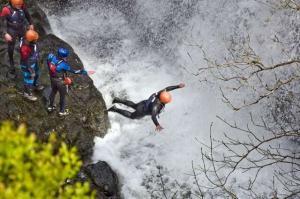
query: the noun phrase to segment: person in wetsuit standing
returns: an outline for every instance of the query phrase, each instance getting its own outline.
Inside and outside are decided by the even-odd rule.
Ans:
[[[18,39],[20,40],[25,35],[27,22],[28,22],[30,31],[31,30],[35,29],[34,28],[31,17],[29,13],[23,0],[10,0],[8,4],[4,6],[0,14],[1,19],[5,19],[7,24],[7,28],[5,32],[1,34],[3,34],[4,38],[8,45],[8,50],[9,62],[10,66],[9,73],[15,77],[16,77],[16,72],[14,58],[14,52],[16,40]]]
[[[34,89],[38,91],[39,91],[43,90],[43,86],[38,84],[39,76],[40,76],[38,63],[39,53],[37,43],[39,36],[37,32],[33,30],[28,30],[25,35],[20,44],[20,52],[21,58],[20,62],[21,68],[23,74],[24,90],[24,94],[23,92],[24,97],[32,101],[36,101],[37,97],[33,96],[32,91]]]
[[[144,100],[138,103],[135,103],[131,101],[118,98],[114,98],[112,103],[118,103],[123,104],[136,110],[133,112],[129,112],[129,111],[117,108],[115,105],[108,109],[107,111],[114,112],[116,112],[128,118],[133,119],[139,119],[147,115],[151,115],[152,120],[154,123],[156,127],[156,131],[160,131],[164,128],[158,123],[157,117],[164,108],[167,103],[171,102],[171,96],[169,92],[176,89],[185,87],[185,83],[180,83],[182,84],[167,87],[164,89],[152,94],[147,100]]]
[[[57,52],[57,56],[51,53],[48,56],[47,60],[47,64],[49,71],[51,85],[50,102],[50,103],[47,109],[49,113],[55,110],[54,102],[57,92],[59,92],[60,96],[60,107],[59,116],[65,116],[69,114],[69,112],[65,109],[66,99],[67,89],[68,87],[71,83],[71,79],[67,76],[67,72],[69,72],[75,74],[79,74],[88,75],[87,71],[84,69],[76,70],[72,69],[70,65],[67,62],[67,58],[69,55],[69,50],[65,48],[59,48]]]

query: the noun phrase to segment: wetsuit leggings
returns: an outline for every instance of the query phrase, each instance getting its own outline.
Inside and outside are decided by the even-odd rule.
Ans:
[[[58,78],[51,78],[51,87],[52,89],[50,95],[50,106],[53,106],[54,104],[55,97],[57,93],[58,91],[60,95],[60,112],[64,112],[65,111],[65,107],[66,99],[67,89],[62,80]]]
[[[18,39],[20,40],[25,34],[25,27],[17,27],[19,28],[8,27],[7,31],[12,37],[12,41],[10,42],[8,42],[8,52],[10,67],[11,67],[10,69],[11,71],[15,71],[14,64],[14,51],[17,38]]]
[[[33,87],[37,86],[38,85],[37,82],[39,78],[39,68],[37,63],[35,63],[30,66],[31,70],[33,70],[35,74],[34,78],[32,78],[32,74],[31,73],[28,69],[27,66],[21,65],[22,73],[23,73],[23,77],[24,91],[29,94],[33,93],[32,92]]]
[[[145,101],[142,101],[138,103],[135,103],[131,101],[127,100],[119,99],[120,98],[115,98],[114,102],[117,103],[123,104],[136,110],[134,111],[136,112],[129,112],[129,111],[117,108],[114,108],[114,112],[116,112],[128,118],[133,119],[139,119],[143,117],[148,114],[145,107],[146,105]]]

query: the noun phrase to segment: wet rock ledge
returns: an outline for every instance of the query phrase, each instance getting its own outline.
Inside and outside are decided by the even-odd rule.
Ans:
[[[103,137],[106,133],[109,123],[106,111],[106,106],[101,94],[95,87],[91,78],[87,76],[77,75],[72,76],[74,84],[69,91],[67,99],[67,104],[71,114],[64,118],[58,117],[58,112],[48,113],[46,109],[48,96],[50,91],[50,84],[46,62],[47,54],[51,52],[55,53],[58,47],[64,47],[70,49],[69,63],[76,69],[82,68],[83,64],[70,45],[53,35],[46,15],[33,0],[26,2],[34,22],[35,27],[40,35],[39,45],[40,53],[40,58],[39,65],[41,74],[40,83],[46,86],[46,89],[42,92],[34,94],[39,98],[36,102],[27,101],[22,97],[21,93],[23,89],[21,72],[18,68],[18,75],[17,79],[11,79],[6,76],[8,69],[7,46],[1,37],[0,42],[0,121],[9,120],[14,121],[17,125],[21,123],[26,123],[29,131],[36,133],[40,140],[46,141],[50,133],[54,131],[58,134],[60,139],[64,140],[69,146],[76,146],[83,161],[85,166],[80,173],[91,180],[93,188],[97,190],[99,198],[109,197],[118,198],[118,183],[117,176],[105,162],[99,162],[96,164],[90,164],[91,157],[93,152],[94,142],[94,137],[97,136]],[[16,47],[15,54],[15,62],[18,63],[19,59],[18,49]],[[1,9],[6,1],[0,0]],[[1,29],[5,28],[5,24],[0,24]],[[58,107],[59,96],[56,103]]]

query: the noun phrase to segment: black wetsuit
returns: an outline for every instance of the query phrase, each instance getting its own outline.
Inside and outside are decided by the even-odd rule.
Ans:
[[[50,106],[53,107],[56,94],[57,94],[58,91],[60,95],[60,102],[59,100],[60,106],[60,112],[65,112],[65,107],[66,101],[65,101],[67,93],[67,86],[63,83],[62,79],[58,78],[50,78],[51,84],[51,93],[49,97],[50,101]]]
[[[7,28],[6,32],[2,33],[3,35],[7,33],[12,36],[12,41],[8,43],[8,50],[9,60],[11,69],[11,72],[14,72],[15,68],[14,67],[14,58],[13,58],[16,40],[19,39],[19,40],[25,35],[27,22],[31,25],[32,25],[32,20],[30,15],[26,7],[24,6],[20,9],[15,9],[9,2],[2,10],[1,17],[6,19],[7,27]]]
[[[120,103],[135,109],[135,112],[129,112],[129,111],[117,108],[115,108],[110,111],[116,112],[126,117],[133,119],[139,119],[147,115],[151,115],[151,117],[155,125],[158,126],[159,124],[157,117],[163,109],[165,106],[164,104],[160,102],[159,97],[160,93],[164,91],[171,91],[180,88],[179,86],[170,86],[158,92],[153,94],[146,100],[144,100],[138,103],[134,103],[134,102],[128,100],[124,100],[117,98],[115,98],[113,102],[116,103]]]

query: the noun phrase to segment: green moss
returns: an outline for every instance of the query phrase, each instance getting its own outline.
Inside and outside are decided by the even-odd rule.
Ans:
[[[17,94],[18,92],[16,88],[14,87],[7,87],[3,89],[1,89],[1,92],[4,94]]]
[[[63,186],[65,179],[75,176],[79,170],[81,163],[77,154],[76,147],[68,148],[65,143],[58,142],[53,133],[50,137],[48,143],[42,143],[38,142],[34,134],[27,134],[25,126],[21,125],[18,129],[13,128],[11,124],[7,122],[0,125],[0,198],[6,199],[19,198],[88,198],[94,198],[94,193],[90,193],[89,185],[86,183],[82,184],[80,183],[70,186]]]

